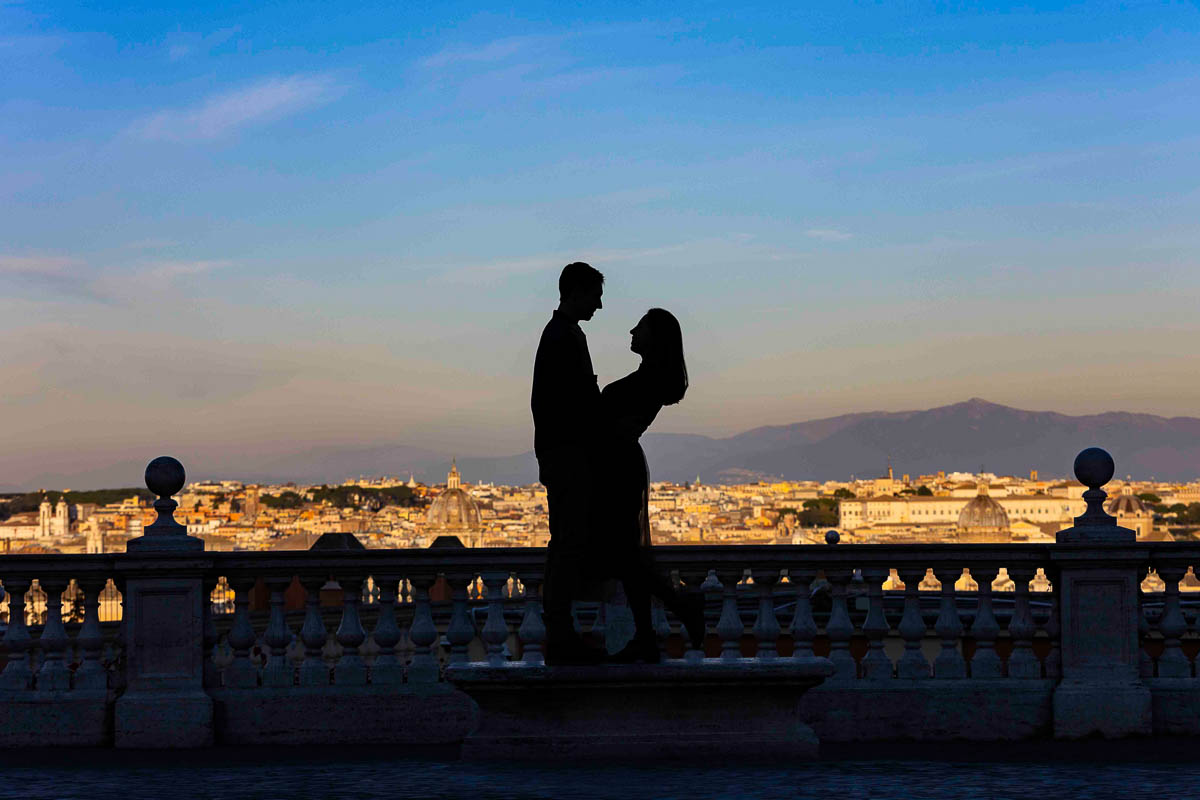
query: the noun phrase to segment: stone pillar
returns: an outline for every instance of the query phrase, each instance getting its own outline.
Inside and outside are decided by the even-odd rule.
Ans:
[[[1110,480],[1115,469],[1111,456],[1100,448],[1088,448],[1078,455],[1073,466],[1077,478],[1089,488],[1084,495],[1088,510],[1075,520],[1075,526],[1058,533],[1053,555],[1061,577],[1055,587],[1060,599],[1062,679],[1054,694],[1053,706],[1055,738],[1076,738],[1098,733],[1104,736],[1148,735],[1152,732],[1151,693],[1139,676],[1138,601],[1140,557],[1134,531],[1116,526],[1116,520],[1102,510],[1106,494],[1100,487]]]
[[[129,556],[122,565],[127,575],[123,607],[125,636],[127,689],[115,704],[115,745],[126,748],[170,748],[207,746],[213,744],[213,704],[203,687],[204,636],[202,606],[206,599],[201,580],[208,563],[203,557],[203,541],[186,535],[186,529],[172,518],[177,504],[169,498],[183,487],[186,477],[181,463],[165,455],[150,462],[145,475],[146,485],[159,499],[153,503],[159,518],[139,537],[128,543]]]

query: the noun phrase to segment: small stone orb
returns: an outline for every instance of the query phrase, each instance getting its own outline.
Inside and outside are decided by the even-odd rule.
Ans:
[[[826,543],[832,545],[837,544],[840,540],[840,534],[835,530],[829,530],[825,535],[825,539]]]
[[[1098,447],[1089,447],[1078,454],[1074,462],[1074,474],[1079,481],[1090,488],[1099,488],[1111,480],[1115,471],[1114,461],[1109,453]]]
[[[182,489],[185,483],[185,473],[184,468],[178,460],[169,456],[160,456],[151,461],[148,465],[145,472],[145,482],[148,489],[157,496],[163,498],[171,497]]]

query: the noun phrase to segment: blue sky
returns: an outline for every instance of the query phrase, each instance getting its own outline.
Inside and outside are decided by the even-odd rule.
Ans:
[[[927,407],[977,396],[1017,406],[1079,413],[1118,409],[1170,414],[1200,414],[1195,358],[1200,202],[1200,13],[1194,3],[1016,5],[636,3],[456,4],[94,4],[89,7],[0,1],[0,386],[0,485],[18,485],[167,451],[215,472],[309,446],[399,442],[478,455],[516,452],[529,447],[528,382],[537,335],[555,301],[556,271],[569,260],[588,259],[608,275],[606,307],[586,329],[602,382],[633,368],[626,332],[652,304],[674,309],[683,323],[694,387],[685,402],[661,415],[655,429],[715,434],[851,411]]]

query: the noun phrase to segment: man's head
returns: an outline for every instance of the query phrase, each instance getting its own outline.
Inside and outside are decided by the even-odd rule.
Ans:
[[[560,302],[559,311],[578,321],[590,320],[596,311],[603,307],[601,301],[604,277],[600,272],[585,262],[573,262],[564,267],[559,279]]]

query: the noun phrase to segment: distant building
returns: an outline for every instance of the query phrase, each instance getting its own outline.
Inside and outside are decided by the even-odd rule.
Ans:
[[[446,535],[457,536],[465,545],[477,547],[482,545],[482,524],[477,503],[461,486],[461,477],[453,460],[447,479],[446,489],[433,500],[427,512],[426,525],[426,533],[434,537]]]
[[[1007,512],[997,501],[989,496],[987,483],[981,482],[978,487],[976,497],[969,501],[960,512],[957,520],[958,538],[961,543],[1007,541],[1011,539],[1010,521]]]
[[[914,495],[865,497],[841,500],[839,504],[839,528],[845,531],[876,525],[937,526],[956,526],[963,508],[976,500],[979,490],[977,486],[972,497],[947,497]],[[1068,523],[1085,510],[1086,504],[1082,499],[1031,494],[1002,496],[990,499],[1002,508],[1011,520],[1024,520],[1035,524],[1048,523]]]
[[[1117,518],[1117,525],[1134,530],[1138,540],[1146,539],[1153,531],[1153,512],[1134,494],[1131,486],[1126,485],[1121,488],[1121,493],[1109,499],[1105,505],[1106,512]]]

